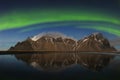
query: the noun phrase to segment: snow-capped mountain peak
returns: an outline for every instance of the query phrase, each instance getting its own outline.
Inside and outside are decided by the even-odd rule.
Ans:
[[[49,32],[45,33],[41,33],[31,38],[31,40],[36,41],[41,38],[44,37],[45,37],[46,41],[48,38],[54,38],[55,39],[59,38],[66,39],[66,38],[75,40],[76,41],[74,38],[70,37],[67,36],[61,33],[57,32]]]

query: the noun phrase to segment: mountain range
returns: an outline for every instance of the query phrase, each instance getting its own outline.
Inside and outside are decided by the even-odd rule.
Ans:
[[[10,48],[9,50],[11,51],[13,50],[18,51],[16,50],[35,51],[93,51],[100,52],[104,51],[102,52],[107,51],[116,51],[116,49],[112,46],[110,44],[107,38],[106,38],[100,33],[95,33],[91,34],[86,37],[83,38],[79,40],[77,40],[73,38],[67,36],[61,33],[58,33],[51,32],[47,33],[44,33],[36,35],[37,36],[30,37],[25,40],[21,42],[18,42],[15,46]]]

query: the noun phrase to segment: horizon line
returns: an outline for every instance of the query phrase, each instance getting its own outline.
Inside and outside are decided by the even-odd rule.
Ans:
[[[29,53],[27,54],[32,53],[37,53],[41,54],[54,53],[87,53],[98,54],[96,53],[102,54],[104,54],[107,53],[105,54],[109,53],[109,54],[113,53],[120,54],[120,51],[49,51],[35,50],[10,50],[12,51],[8,50],[5,51],[3,50],[4,51],[0,50],[0,54],[20,54],[18,53],[24,54]]]

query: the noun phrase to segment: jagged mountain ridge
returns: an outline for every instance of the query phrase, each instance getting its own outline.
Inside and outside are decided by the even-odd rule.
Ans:
[[[100,33],[94,33],[90,35],[89,36],[77,41],[77,40],[74,39],[70,37],[68,37],[60,33],[48,33],[44,34],[46,33],[42,34],[44,33],[37,35],[31,38],[29,38],[22,42],[18,42],[15,46],[10,48],[9,50],[31,50],[35,51],[33,50],[48,51],[116,51],[116,49],[110,45],[109,41]]]
[[[89,36],[84,38],[80,40],[78,40],[78,45],[76,46],[76,50],[85,51],[87,49],[89,51],[115,51],[116,49],[110,45],[109,40],[108,42],[108,38],[107,40],[101,33],[94,33],[90,35]]]
[[[33,50],[48,51],[64,51],[67,50],[65,51],[73,50],[73,48],[74,48],[77,41],[71,38],[61,34],[62,33],[55,33],[57,34],[53,33],[49,33],[43,34],[42,32],[42,37],[40,34],[31,38],[29,38],[26,40],[22,42],[18,42],[15,46],[16,47],[12,47],[8,50]]]

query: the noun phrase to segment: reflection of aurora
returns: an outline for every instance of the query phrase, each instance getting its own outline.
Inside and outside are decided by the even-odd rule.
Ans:
[[[22,10],[20,11],[15,11],[11,12],[13,11],[7,13],[3,15],[1,15],[0,22],[1,20],[0,25],[0,30],[12,29],[17,28],[28,26],[35,24],[44,23],[53,22],[57,22],[64,21],[62,22],[69,21],[82,21],[95,22],[94,24],[96,25],[88,26],[90,25],[84,26],[82,26],[80,25],[76,27],[88,28],[107,32],[114,34],[118,36],[120,36],[120,20],[116,17],[118,16],[114,16],[106,13],[91,11],[85,11],[69,10],[34,10],[28,11]],[[100,25],[99,21],[100,22],[105,22],[102,24],[107,23],[113,24],[112,26],[110,25]],[[49,27],[48,25],[47,27]]]
[[[46,70],[59,70],[72,66],[72,65],[77,64],[87,68],[94,71],[100,71],[102,69],[107,66],[114,57],[114,56],[109,55],[105,54],[107,55],[93,54],[87,54],[71,53],[53,53],[48,54],[19,54],[21,55],[17,54],[16,57],[18,59],[19,61],[19,59],[34,67],[34,68]]]

